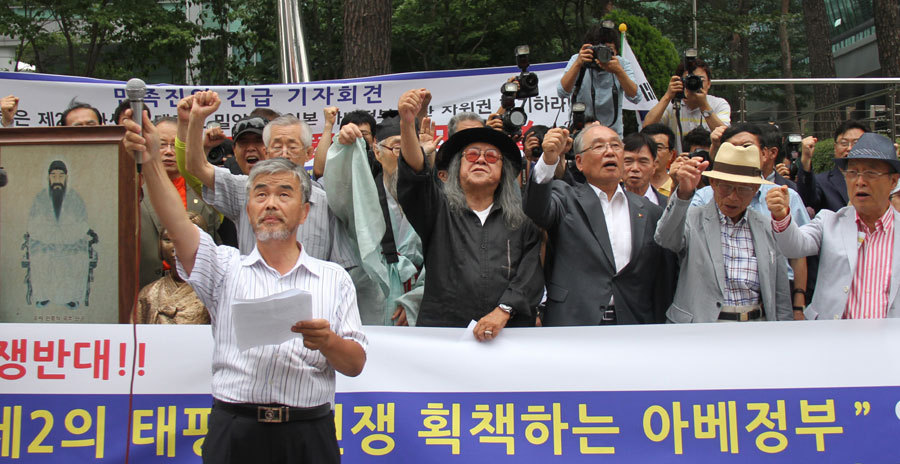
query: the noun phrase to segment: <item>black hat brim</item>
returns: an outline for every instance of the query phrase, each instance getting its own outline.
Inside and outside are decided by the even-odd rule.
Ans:
[[[510,163],[517,173],[522,170],[522,156],[515,142],[508,136],[502,132],[488,127],[466,129],[457,132],[442,145],[437,153],[435,162],[437,170],[446,170],[452,157],[470,144],[479,142],[493,145],[500,151],[506,161]]]

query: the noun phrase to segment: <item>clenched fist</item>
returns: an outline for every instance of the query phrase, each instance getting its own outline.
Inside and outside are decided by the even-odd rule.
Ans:
[[[766,196],[766,200],[768,208],[774,220],[779,221],[783,220],[790,212],[790,203],[788,190],[788,186],[781,186],[769,190]]]

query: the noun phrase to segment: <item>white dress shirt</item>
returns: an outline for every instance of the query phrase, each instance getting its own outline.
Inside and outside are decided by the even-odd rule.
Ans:
[[[625,192],[619,184],[611,199],[607,194],[597,187],[589,183],[588,184],[597,195],[601,203],[612,249],[617,273],[623,269],[629,262],[632,249],[632,236],[629,207]],[[545,163],[542,156],[534,166],[533,171],[534,181],[540,184],[545,184],[551,181],[556,167]],[[614,304],[611,298],[610,304]]]
[[[328,403],[334,404],[335,371],[321,352],[305,348],[301,336],[278,345],[267,345],[240,351],[236,345],[231,308],[234,299],[260,298],[291,289],[305,290],[312,294],[313,317],[328,320],[333,331],[340,337],[353,340],[367,349],[367,337],[362,333],[355,289],[348,273],[337,264],[312,258],[301,248],[300,256],[292,269],[283,275],[267,264],[255,247],[248,256],[241,256],[238,250],[227,246],[216,246],[210,236],[198,228],[200,232],[200,241],[192,273],[188,277],[177,259],[177,271],[193,288],[210,313],[214,342],[212,362],[212,394],[215,399],[234,403],[281,404],[296,407],[310,407]]]
[[[654,192],[651,184],[648,184],[645,193],[642,195],[649,200],[654,204],[658,206],[666,206],[664,205],[659,205],[659,200],[655,192]]]

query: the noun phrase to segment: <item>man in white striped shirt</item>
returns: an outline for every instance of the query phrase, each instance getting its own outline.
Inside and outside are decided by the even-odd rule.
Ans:
[[[340,462],[331,407],[334,400],[335,370],[349,376],[357,376],[365,365],[367,340],[361,329],[354,286],[347,272],[337,265],[310,257],[296,238],[297,229],[309,215],[309,180],[302,167],[280,158],[257,163],[249,176],[247,212],[257,238],[255,249],[246,257],[228,246],[216,247],[211,238],[188,220],[177,191],[168,179],[160,160],[158,135],[146,115],[143,119],[143,138],[139,126],[128,118],[125,145],[130,152],[142,152],[145,180],[151,203],[175,243],[178,272],[194,289],[211,314],[214,341],[212,390],[215,401],[209,420],[209,430],[203,446],[203,462],[263,463],[268,462]],[[290,330],[304,335],[281,344],[260,346],[241,351],[236,346],[231,310],[233,300],[265,297],[292,288],[311,292],[314,319],[296,322]]]

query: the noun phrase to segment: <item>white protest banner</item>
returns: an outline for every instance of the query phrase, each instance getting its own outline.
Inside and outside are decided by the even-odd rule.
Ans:
[[[338,122],[344,113],[360,108],[373,113],[378,121],[382,111],[396,108],[400,95],[411,88],[428,88],[433,94],[429,112],[437,127],[438,134],[445,135],[447,122],[458,112],[474,112],[486,118],[500,109],[500,87],[508,78],[519,74],[519,68],[511,66],[492,68],[396,74],[363,78],[293,84],[233,86],[200,86],[148,85],[145,100],[153,117],[162,115],[175,116],[177,103],[181,98],[202,90],[216,90],[223,103],[211,119],[219,122],[226,134],[230,136],[230,126],[256,108],[268,108],[281,113],[291,113],[310,124],[317,142],[324,126],[323,108],[333,105],[339,109]],[[21,100],[14,124],[22,126],[39,126],[58,125],[61,114],[72,100],[88,103],[99,109],[108,124],[116,107],[125,97],[125,82],[66,76],[0,72],[0,91],[18,96]],[[555,121],[563,125],[568,119],[568,100],[557,96],[556,87],[562,76],[564,62],[531,65],[529,69],[539,76],[539,96],[517,101],[530,117],[525,129],[534,124],[553,125]]]
[[[900,352],[899,320],[843,321],[551,328],[510,328],[490,344],[461,339],[463,329],[364,327],[370,341],[364,373],[355,378],[338,377],[334,415],[344,463],[373,462],[561,463],[596,462],[599,454],[621,463],[668,462],[892,462],[900,453],[900,359],[889,354]],[[0,324],[0,457],[29,462],[122,462],[129,441],[131,462],[198,462],[210,408],[211,331],[208,326],[137,326],[136,340],[129,325]]]
[[[635,82],[642,97],[641,101],[636,104],[632,103],[626,99],[623,105],[623,109],[628,109],[638,111],[649,111],[659,102],[635,55],[626,38],[623,38],[622,56],[630,61],[635,78]]]

